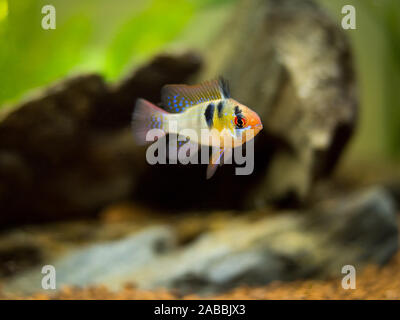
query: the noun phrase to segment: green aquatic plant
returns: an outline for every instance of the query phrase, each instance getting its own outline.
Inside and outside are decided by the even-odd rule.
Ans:
[[[26,0],[22,1],[0,0],[0,84],[0,106],[9,101],[16,101],[29,90],[46,85],[71,73],[82,72],[97,72],[102,74],[109,80],[117,79],[125,71],[160,51],[180,36],[192,19],[203,12],[227,3],[232,3],[236,0],[177,0],[173,1],[157,0],[88,0],[84,1],[76,0],[53,0],[52,4],[56,9],[57,26],[55,30],[44,30],[40,27],[43,16],[41,8],[49,2],[44,0]]]

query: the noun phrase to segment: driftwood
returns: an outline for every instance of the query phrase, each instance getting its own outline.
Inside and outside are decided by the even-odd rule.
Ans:
[[[137,98],[144,97],[150,100],[158,100],[161,88],[165,83],[186,82],[187,78],[199,69],[201,62],[197,56],[192,54],[176,56],[159,56],[116,86],[107,86],[102,77],[95,75],[80,76],[65,80],[14,107],[4,110],[0,124],[0,222],[5,223],[29,222],[92,215],[105,205],[131,196],[139,175],[144,171],[146,164],[143,150],[135,146],[131,135],[130,122],[132,109]]]

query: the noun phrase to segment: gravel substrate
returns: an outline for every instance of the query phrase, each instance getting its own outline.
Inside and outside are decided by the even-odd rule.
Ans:
[[[211,297],[200,297],[193,295],[181,297],[165,290],[151,291],[145,291],[136,289],[132,286],[127,286],[122,290],[118,292],[112,292],[103,287],[93,287],[81,289],[77,288],[64,288],[58,293],[54,295],[38,294],[28,297],[21,297],[2,295],[0,293],[0,298],[7,299],[22,299],[26,298],[31,299],[183,299],[199,299],[203,298],[212,299],[400,299],[400,252],[386,266],[381,268],[374,266],[368,266],[359,276],[357,274],[356,289],[352,290],[346,290],[341,287],[341,279],[334,279],[326,281],[319,281],[311,280],[282,283],[275,282],[265,287],[257,288],[241,287],[225,294]]]

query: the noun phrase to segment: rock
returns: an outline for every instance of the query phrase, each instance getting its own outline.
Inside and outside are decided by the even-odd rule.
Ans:
[[[352,264],[358,271],[367,263],[384,264],[398,249],[398,233],[396,216],[392,200],[388,194],[381,189],[368,191],[335,201],[330,206],[317,208],[312,212],[306,212],[301,215],[295,211],[250,222],[240,218],[227,223],[223,229],[208,233],[188,247],[157,260],[153,263],[146,266],[145,270],[139,270],[130,277],[146,288],[165,287],[178,289],[185,293],[193,292],[207,294],[223,291],[241,285],[263,285],[275,280],[287,281],[311,277],[316,278],[341,277],[342,266]],[[159,265],[164,266],[160,271]]]
[[[355,126],[357,114],[357,98],[355,92],[355,84],[350,47],[342,30],[330,17],[313,2],[308,0],[245,0],[240,2],[230,21],[208,53],[209,57],[201,78],[209,78],[221,74],[229,79],[233,96],[258,112],[264,125],[264,135],[258,136],[256,160],[259,164],[254,174],[261,177],[248,200],[249,204],[262,205],[272,200],[303,200],[308,193],[314,180],[330,173],[334,167]]]
[[[344,198],[328,201],[316,209],[313,214],[316,218],[315,222],[307,222],[306,227],[315,230],[323,231],[325,229],[329,230],[329,235],[326,235],[327,241],[331,241],[338,244],[346,248],[341,255],[339,260],[344,261],[354,261],[356,256],[361,262],[365,259],[381,265],[385,264],[388,260],[398,249],[398,224],[396,212],[396,208],[393,197],[383,187],[374,187],[348,196]],[[326,264],[335,267],[335,262],[336,258],[332,256],[332,261]],[[329,214],[322,215],[323,219],[319,217],[320,213],[325,211]],[[369,250],[365,250],[368,246]]]
[[[33,96],[16,106],[2,110],[0,121],[0,224],[36,222],[93,215],[102,207],[115,201],[130,198],[138,180],[137,176],[142,174],[146,165],[143,149],[135,146],[131,133],[130,120],[135,100],[139,97],[158,99],[162,85],[173,82],[183,82],[199,68],[201,62],[198,56],[188,53],[181,55],[172,56],[160,55],[118,85],[108,86],[99,75],[82,75],[67,79]]]
[[[129,236],[121,240],[114,241],[110,243],[102,243],[82,248],[71,253],[67,254],[54,264],[56,272],[56,279],[59,286],[65,285],[84,286],[98,284],[102,284],[107,285],[112,288],[115,282],[115,278],[123,277],[138,268],[145,265],[150,261],[173,245],[174,239],[169,228],[155,227],[151,227],[144,232]],[[42,276],[41,267],[35,269],[28,273],[20,275],[16,281],[12,284],[12,290],[16,292],[37,292],[42,290],[41,285]],[[10,290],[6,285],[5,290]]]
[[[95,284],[104,285],[112,289],[120,289],[129,282],[142,289],[169,288],[181,293],[209,294],[224,291],[242,285],[261,286],[275,280],[286,281],[307,278],[342,278],[342,267],[349,264],[354,266],[358,272],[368,263],[384,264],[398,249],[397,219],[392,199],[383,188],[374,188],[319,204],[312,210],[304,212],[288,211],[278,214],[268,214],[264,211],[255,214],[237,215],[226,213],[221,216],[223,223],[219,223],[216,215],[198,217],[203,223],[202,231],[192,230],[197,236],[186,242],[179,242],[182,226],[191,229],[190,225],[197,220],[192,215],[182,216],[178,219],[159,221],[159,227],[144,227],[135,233],[131,232],[114,240],[110,239],[72,247],[65,253],[51,259],[42,259],[40,263],[51,264],[56,267],[58,288],[68,285],[85,286]],[[39,267],[31,267],[3,282],[3,291],[7,293],[26,294],[39,291],[41,273]],[[111,224],[103,227],[101,233],[111,234],[105,230],[116,228]],[[87,225],[87,235],[100,227]],[[44,251],[38,256],[49,257]]]

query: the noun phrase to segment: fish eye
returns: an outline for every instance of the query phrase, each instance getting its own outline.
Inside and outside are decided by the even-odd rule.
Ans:
[[[246,118],[241,116],[235,116],[234,121],[235,124],[237,128],[243,128],[246,124]]]

